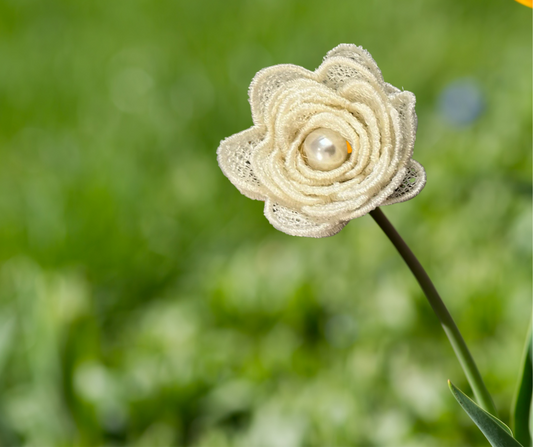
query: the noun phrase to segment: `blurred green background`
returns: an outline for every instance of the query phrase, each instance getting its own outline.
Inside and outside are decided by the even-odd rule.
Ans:
[[[316,446],[435,447],[488,445],[448,392],[446,379],[471,392],[444,335],[418,287],[392,246],[368,215],[354,221],[335,237],[316,240],[290,237],[273,229],[262,215],[262,203],[242,197],[218,169],[215,152],[220,140],[252,125],[246,90],[256,71],[271,64],[294,63],[315,70],[328,50],[343,42],[356,43],[371,51],[389,83],[416,93],[419,124],[415,156],[426,168],[429,183],[416,199],[384,209],[434,279],[471,348],[503,419],[507,421],[531,309],[531,96],[531,10],[511,0],[333,0],[233,0],[159,1],[137,0],[0,0],[0,446],[132,446],[281,447]]]

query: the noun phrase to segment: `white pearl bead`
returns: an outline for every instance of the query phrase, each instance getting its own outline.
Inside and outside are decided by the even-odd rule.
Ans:
[[[348,150],[347,141],[338,133],[330,129],[324,128],[318,128],[308,134],[304,141],[302,146],[304,155],[309,166],[314,169],[324,171],[328,171],[336,168],[342,165],[348,157]]]

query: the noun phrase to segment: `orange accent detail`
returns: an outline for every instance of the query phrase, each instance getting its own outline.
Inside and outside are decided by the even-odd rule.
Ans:
[[[529,7],[532,8],[533,6],[532,4],[533,2],[532,0],[516,0],[517,2]]]
[[[352,152],[352,148],[349,142],[347,141],[346,140],[348,154],[351,154]]]

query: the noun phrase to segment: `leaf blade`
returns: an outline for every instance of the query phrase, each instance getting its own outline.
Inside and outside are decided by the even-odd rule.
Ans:
[[[515,432],[516,439],[526,447],[531,447],[532,443],[532,439],[529,426],[533,388],[533,380],[532,339],[531,326],[529,327],[527,338],[523,356],[521,373],[514,400],[512,411],[512,426]]]
[[[501,421],[481,408],[448,380],[448,384],[453,395],[461,406],[486,437],[492,447],[521,447],[521,445],[517,440],[513,438],[511,430]]]

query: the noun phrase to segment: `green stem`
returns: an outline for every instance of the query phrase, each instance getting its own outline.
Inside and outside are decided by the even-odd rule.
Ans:
[[[478,369],[458,328],[428,275],[420,263],[411,250],[381,210],[377,208],[369,213],[388,237],[398,251],[417,280],[435,313],[439,319],[444,330],[466,375],[467,379],[480,406],[493,415],[497,415],[495,406],[491,397],[483,381]]]

